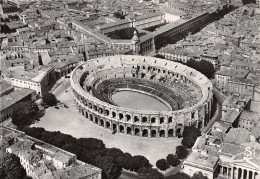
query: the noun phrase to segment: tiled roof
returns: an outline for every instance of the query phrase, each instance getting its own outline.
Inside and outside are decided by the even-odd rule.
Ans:
[[[243,111],[242,111],[240,116],[240,120],[245,120],[254,122],[258,123],[256,122],[260,122],[260,113],[246,110],[245,110]]]
[[[250,71],[242,69],[228,68],[223,68],[225,67],[222,68],[218,71],[215,73],[218,75],[228,76],[232,77],[236,77],[245,78],[246,76],[249,72]]]
[[[206,155],[198,153],[192,152],[184,162],[184,164],[191,165],[199,168],[203,167],[204,168],[208,168],[213,171],[214,167],[216,166],[218,161],[219,161],[219,158],[216,156]]]
[[[225,115],[221,118],[221,122],[222,120],[223,122],[233,124],[234,122],[238,117],[240,113],[241,112],[238,112],[234,110],[229,110],[231,111],[227,111]]]
[[[0,98],[0,111],[1,111],[7,108],[21,100],[27,96],[34,92],[34,90],[28,89],[19,89],[21,90],[16,90],[13,92],[7,95],[5,95],[1,97]]]
[[[11,85],[11,84],[4,80],[0,80],[0,94],[4,92],[5,91],[6,91],[10,89],[14,87]]]
[[[227,135],[226,136],[224,140],[227,143],[231,143],[238,144],[245,143],[250,141],[250,131],[247,130],[243,128],[231,128]]]
[[[72,179],[70,178],[78,179],[87,177],[91,177],[93,175],[101,172],[101,170],[96,167],[95,167],[91,165],[87,164],[85,165],[81,165],[73,167],[68,167],[64,169],[57,170],[54,175],[55,177],[65,179]]]
[[[217,121],[213,124],[212,129],[214,129],[215,128],[220,130],[220,131],[225,133],[230,127],[230,125],[221,121]]]

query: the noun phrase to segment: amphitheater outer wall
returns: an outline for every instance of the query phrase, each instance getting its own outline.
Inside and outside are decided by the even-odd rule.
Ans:
[[[91,60],[84,63],[75,68],[71,75],[70,81],[72,89],[75,104],[79,112],[89,120],[109,130],[118,132],[129,135],[134,135],[144,137],[172,137],[182,135],[185,126],[194,126],[200,129],[206,126],[210,119],[213,101],[212,84],[209,79],[199,72],[193,69],[179,63],[147,56],[121,55],[116,56],[104,57]],[[112,105],[100,100],[84,90],[81,85],[82,81],[81,81],[86,75],[88,73],[95,77],[97,73],[106,75],[106,79],[115,75],[111,73],[106,72],[110,70],[128,67],[141,66],[148,67],[155,67],[177,79],[183,83],[193,83],[200,87],[202,93],[202,97],[196,104],[189,107],[174,111],[149,111],[135,110]],[[118,74],[118,77],[132,77],[127,73],[125,74]]]

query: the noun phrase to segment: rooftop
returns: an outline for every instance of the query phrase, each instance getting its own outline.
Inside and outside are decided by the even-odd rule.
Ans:
[[[101,169],[86,163],[76,160],[76,155],[61,149],[39,140],[23,134],[23,132],[8,128],[9,127],[0,127],[0,132],[5,132],[6,136],[15,132],[19,135],[12,137],[17,137],[14,144],[8,147],[14,154],[22,156],[29,161],[30,165],[33,166],[33,173],[37,176],[42,179],[61,179],[59,178],[68,179],[73,178],[77,179],[84,178],[94,177],[101,174]],[[56,166],[53,160],[48,160],[49,157],[53,158],[57,160],[62,162],[62,167]],[[50,156],[48,157],[43,157],[43,153],[46,156]],[[70,160],[73,158],[74,160]]]
[[[4,93],[4,92],[9,90],[13,88],[13,86],[11,84],[4,80],[0,80],[0,94]]]
[[[202,168],[206,169],[205,168],[209,170],[209,171],[213,171],[213,170],[217,164],[219,160],[220,159],[216,156],[212,156],[205,154],[203,154],[192,152],[184,162],[184,164],[190,165],[200,168],[204,167]]]
[[[34,92],[34,90],[29,89],[25,89],[26,88],[22,89],[16,90],[15,91],[7,95],[5,95],[1,97],[0,98],[1,103],[0,104],[0,111],[1,111],[7,108],[21,100],[27,96]]]
[[[233,124],[234,122],[238,117],[240,113],[241,112],[238,112],[234,110],[229,110],[231,111],[227,111],[223,117],[222,116],[221,121],[224,121],[222,122]]]
[[[224,67],[222,68],[218,71],[216,73],[217,75],[228,76],[232,78],[244,78],[248,75],[249,71],[247,70],[241,69],[237,69],[228,67]]]
[[[65,179],[71,179],[73,177],[75,179],[79,179],[87,177],[91,177],[94,174],[99,173],[102,171],[96,167],[95,167],[91,165],[87,164],[85,165],[80,165],[73,167],[68,167],[64,169],[57,170],[54,175],[56,176],[54,177]]]
[[[256,123],[260,122],[260,113],[246,110],[242,111],[240,116],[240,120],[245,120],[250,121]]]
[[[250,98],[251,97],[243,96],[236,96],[232,95],[234,96],[230,96],[223,102],[222,106],[226,107],[239,108],[242,106],[244,106],[249,102]]]

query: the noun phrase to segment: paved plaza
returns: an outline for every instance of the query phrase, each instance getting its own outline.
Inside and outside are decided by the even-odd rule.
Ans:
[[[88,138],[90,137],[100,139],[104,142],[107,147],[111,148],[113,147],[120,148],[123,152],[127,152],[133,155],[142,155],[148,158],[152,165],[154,165],[158,159],[164,158],[171,153],[175,153],[175,147],[181,144],[181,138],[143,138],[136,136],[127,136],[123,134],[116,133],[115,135],[112,135],[112,132],[101,127],[93,123],[87,119],[79,113],[77,111],[73,103],[71,90],[69,88],[68,92],[61,93],[58,97],[59,100],[69,106],[69,108],[64,108],[56,109],[53,107],[48,108],[45,115],[41,119],[38,123],[32,125],[31,127],[41,127],[48,131],[59,131],[66,134],[69,134],[77,138],[85,137]]]

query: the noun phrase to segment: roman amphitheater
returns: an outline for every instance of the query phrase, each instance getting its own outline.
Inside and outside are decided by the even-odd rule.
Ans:
[[[120,56],[104,57],[90,60],[76,67],[72,73],[70,81],[76,106],[79,111],[83,115],[89,120],[106,129],[127,135],[132,135],[144,137],[170,137],[181,136],[185,126],[194,126],[198,128],[202,128],[209,122],[213,100],[212,89],[212,84],[204,75],[193,69],[179,63],[157,58],[145,56],[122,55]]]

